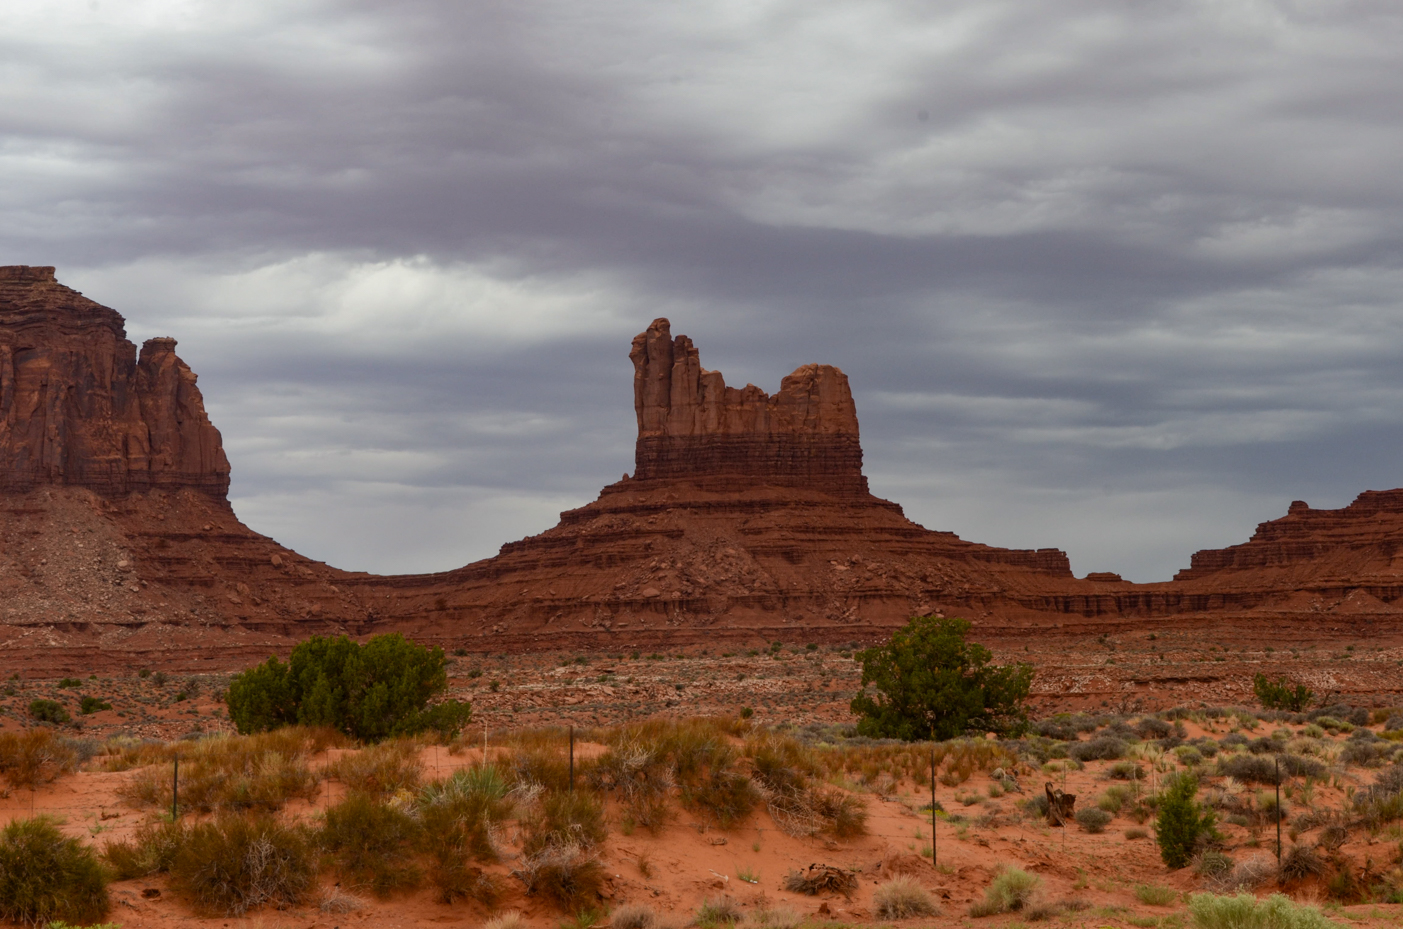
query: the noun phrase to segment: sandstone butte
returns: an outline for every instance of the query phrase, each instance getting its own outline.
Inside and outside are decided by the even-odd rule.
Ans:
[[[294,553],[241,524],[227,501],[230,467],[190,369],[176,356],[174,339],[149,339],[138,355],[119,314],[56,282],[52,267],[0,267],[0,647],[5,664],[48,673],[155,662],[185,670],[240,667],[313,633],[398,631],[448,647],[482,651],[652,648],[724,643],[872,641],[919,612],[966,616],[995,648],[1072,653],[1097,636],[1147,630],[1263,643],[1357,637],[1394,640],[1403,630],[1403,490],[1367,492],[1343,510],[1314,510],[1299,501],[1241,545],[1193,554],[1190,567],[1168,582],[1133,585],[1105,572],[1075,579],[1061,550],[1002,550],[923,528],[867,489],[854,401],[845,375],[836,366],[805,365],[784,378],[777,393],[726,386],[721,373],[702,369],[696,347],[659,318],[633,341],[636,470],[541,534],[504,545],[495,557],[442,573],[393,577],[344,572]],[[1183,666],[1161,673],[1104,666],[1087,673],[1115,691],[1153,690],[1185,683]],[[1352,688],[1397,690],[1396,673],[1360,668]]]

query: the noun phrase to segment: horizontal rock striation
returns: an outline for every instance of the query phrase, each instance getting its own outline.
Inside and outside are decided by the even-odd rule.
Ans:
[[[194,489],[223,498],[228,490],[230,470],[219,433],[207,417],[194,372],[175,354],[175,339],[148,339],[139,353],[126,336],[121,315],[56,282],[53,267],[0,266],[0,490],[17,491],[53,484],[85,487],[110,496],[154,488]]]
[[[1317,510],[1300,500],[1292,502],[1286,516],[1260,524],[1248,542],[1222,549],[1200,551],[1192,555],[1190,568],[1177,572],[1175,580],[1184,581],[1200,579],[1219,572],[1285,567],[1337,556],[1349,552],[1359,554],[1370,553],[1387,560],[1403,551],[1403,490],[1364,491],[1349,506],[1339,509]]]
[[[722,373],[701,368],[698,351],[687,336],[671,337],[669,320],[660,317],[633,340],[630,356],[634,365],[634,399],[639,431],[635,450],[635,480],[685,479],[715,489],[739,489],[756,484],[804,487],[833,494],[860,495],[867,493],[855,407],[846,376],[833,365],[803,365],[782,380],[780,389],[773,397],[751,384],[742,389],[725,386]]]

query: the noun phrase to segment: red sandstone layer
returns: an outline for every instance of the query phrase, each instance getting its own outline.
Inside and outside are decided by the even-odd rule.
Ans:
[[[125,338],[124,320],[117,313],[56,282],[52,267],[0,266],[0,489],[14,491],[55,484],[86,487],[107,495],[118,495],[154,487],[191,488],[222,497],[227,492],[230,471],[219,433],[208,420],[194,374],[175,354],[175,339],[148,339],[138,357],[136,347]]]

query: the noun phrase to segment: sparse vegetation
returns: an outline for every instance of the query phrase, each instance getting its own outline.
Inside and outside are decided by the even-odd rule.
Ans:
[[[1329,920],[1315,907],[1297,903],[1282,894],[1274,894],[1260,901],[1253,894],[1243,893],[1230,896],[1201,893],[1189,897],[1189,912],[1196,929],[1339,929],[1340,924]]]
[[[985,898],[971,908],[970,915],[977,918],[1022,910],[1030,904],[1035,894],[1041,886],[1041,879],[1020,869],[1006,866],[1001,868],[985,891]]]
[[[317,868],[311,844],[302,831],[279,824],[271,818],[230,815],[211,822],[190,826],[170,866],[172,887],[198,912],[212,916],[235,917],[264,905],[291,906],[302,904],[314,885]]]
[[[1270,709],[1285,710],[1299,713],[1308,708],[1314,701],[1314,692],[1303,684],[1292,681],[1285,677],[1272,679],[1259,672],[1253,678],[1253,691],[1263,708]]]
[[[920,615],[898,630],[887,644],[862,651],[855,657],[862,663],[861,692],[852,700],[851,711],[860,717],[858,731],[860,735],[916,741],[920,739],[945,740],[972,732],[1018,733],[1027,728],[1025,705],[1034,671],[1029,664],[991,665],[992,654],[984,646],[965,641],[972,624],[963,619]]]
[[[935,916],[939,911],[931,897],[914,878],[906,875],[900,875],[875,888],[873,895],[874,908],[878,917],[884,919],[903,919],[918,916]]]
[[[274,658],[233,678],[226,697],[230,718],[242,734],[261,732],[295,724],[331,727],[358,739],[372,740],[430,730],[451,734],[461,730],[471,716],[468,704],[450,700],[429,708],[428,701],[446,686],[446,659],[441,649],[420,646],[395,633],[374,636],[362,646],[347,637],[313,637],[295,647],[286,666]]]
[[[107,883],[102,867],[91,849],[77,840],[63,836],[49,818],[13,819],[0,832],[0,918],[37,926],[60,920],[84,925],[100,921],[109,911]]]

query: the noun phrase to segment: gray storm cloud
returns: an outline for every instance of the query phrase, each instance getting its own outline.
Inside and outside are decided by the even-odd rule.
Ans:
[[[627,340],[659,314],[697,341],[706,365],[769,389],[801,362],[837,363],[853,379],[872,486],[925,524],[996,545],[1065,547],[1077,571],[1114,570],[1141,581],[1168,578],[1196,548],[1237,542],[1295,498],[1341,506],[1360,490],[1403,485],[1399,195],[1403,14],[1384,2],[880,3],[111,3],[15,3],[0,39],[0,245],[5,263],[58,264],[61,279],[125,313],[134,336],[177,335],[230,449],[236,509],[253,527],[344,568],[435,571],[492,554],[501,543],[542,529],[633,465]]]

